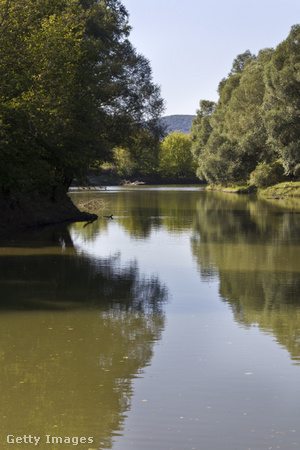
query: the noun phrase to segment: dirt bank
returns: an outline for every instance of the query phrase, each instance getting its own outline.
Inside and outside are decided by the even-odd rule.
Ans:
[[[5,233],[11,231],[17,231],[29,228],[34,228],[46,225],[55,224],[66,222],[87,221],[92,221],[98,219],[97,215],[79,211],[67,195],[62,196],[58,199],[54,201],[40,197],[34,194],[30,195],[19,195],[8,198],[0,198],[0,233]]]

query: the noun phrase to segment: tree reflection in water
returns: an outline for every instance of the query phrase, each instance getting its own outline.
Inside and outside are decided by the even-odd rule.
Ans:
[[[103,260],[76,253],[67,228],[56,228],[20,236],[1,248],[0,259],[1,320],[0,335],[1,342],[0,359],[3,370],[0,375],[2,428],[6,434],[44,436],[48,434],[55,436],[93,436],[94,442],[91,448],[108,448],[112,446],[113,435],[121,432],[125,414],[129,410],[132,394],[132,379],[138,376],[151,361],[155,342],[159,340],[164,327],[163,305],[167,298],[166,288],[161,285],[157,277],[147,277],[140,275],[136,262],[120,268],[118,257]],[[2,444],[6,449],[5,437],[1,436]],[[52,449],[61,448],[61,445],[52,445]]]
[[[194,233],[191,240],[192,252],[199,266],[203,279],[218,276],[220,285],[220,297],[231,306],[236,321],[246,326],[256,325],[265,332],[272,333],[280,344],[286,347],[295,363],[300,364],[300,269],[299,265],[300,247],[300,214],[292,209],[283,209],[280,205],[242,196],[212,193],[200,198],[197,205],[197,214],[194,221]]]

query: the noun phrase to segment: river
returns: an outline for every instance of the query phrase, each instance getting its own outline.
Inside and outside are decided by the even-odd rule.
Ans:
[[[300,407],[300,204],[295,200],[265,200],[250,196],[208,192],[198,186],[109,187],[105,190],[80,192],[72,191],[70,195],[75,204],[96,207],[102,204],[100,215],[113,215],[112,219],[103,217],[90,224],[78,223],[45,228],[4,237],[0,241],[0,359],[1,421],[0,442],[4,449],[47,449],[60,450],[78,448],[85,450],[287,450],[300,448],[299,425]]]

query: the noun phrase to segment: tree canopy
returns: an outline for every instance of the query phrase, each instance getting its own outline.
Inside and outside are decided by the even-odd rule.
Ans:
[[[195,175],[196,166],[195,161],[191,152],[191,142],[188,135],[182,133],[178,131],[177,132],[169,133],[162,142],[159,158],[159,173],[164,178],[171,178],[176,179],[192,177]]]
[[[129,148],[141,133],[146,133],[149,142],[158,141],[162,134],[159,119],[164,107],[159,88],[153,83],[150,63],[145,57],[137,53],[129,40],[130,27],[128,21],[128,13],[119,0],[22,0],[0,0],[0,191],[1,195],[11,195],[16,192],[37,192],[54,197],[57,191],[66,191],[74,177],[83,178],[93,160],[106,160],[115,145],[126,144]]]
[[[192,150],[198,163],[197,175],[211,183],[225,183],[245,182],[261,179],[263,173],[267,174],[269,182],[278,182],[285,176],[298,176],[300,172],[300,130],[299,126],[300,100],[300,24],[292,27],[289,37],[275,49],[262,49],[256,57],[248,50],[235,59],[228,77],[221,80],[218,88],[219,98],[217,103],[202,100],[191,130]]]

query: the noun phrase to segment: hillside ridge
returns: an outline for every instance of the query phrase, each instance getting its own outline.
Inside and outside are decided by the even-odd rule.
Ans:
[[[165,130],[168,132],[180,131],[183,133],[189,133],[192,125],[192,120],[197,116],[195,115],[183,115],[178,114],[174,115],[162,116],[161,121],[165,124],[167,129]]]

